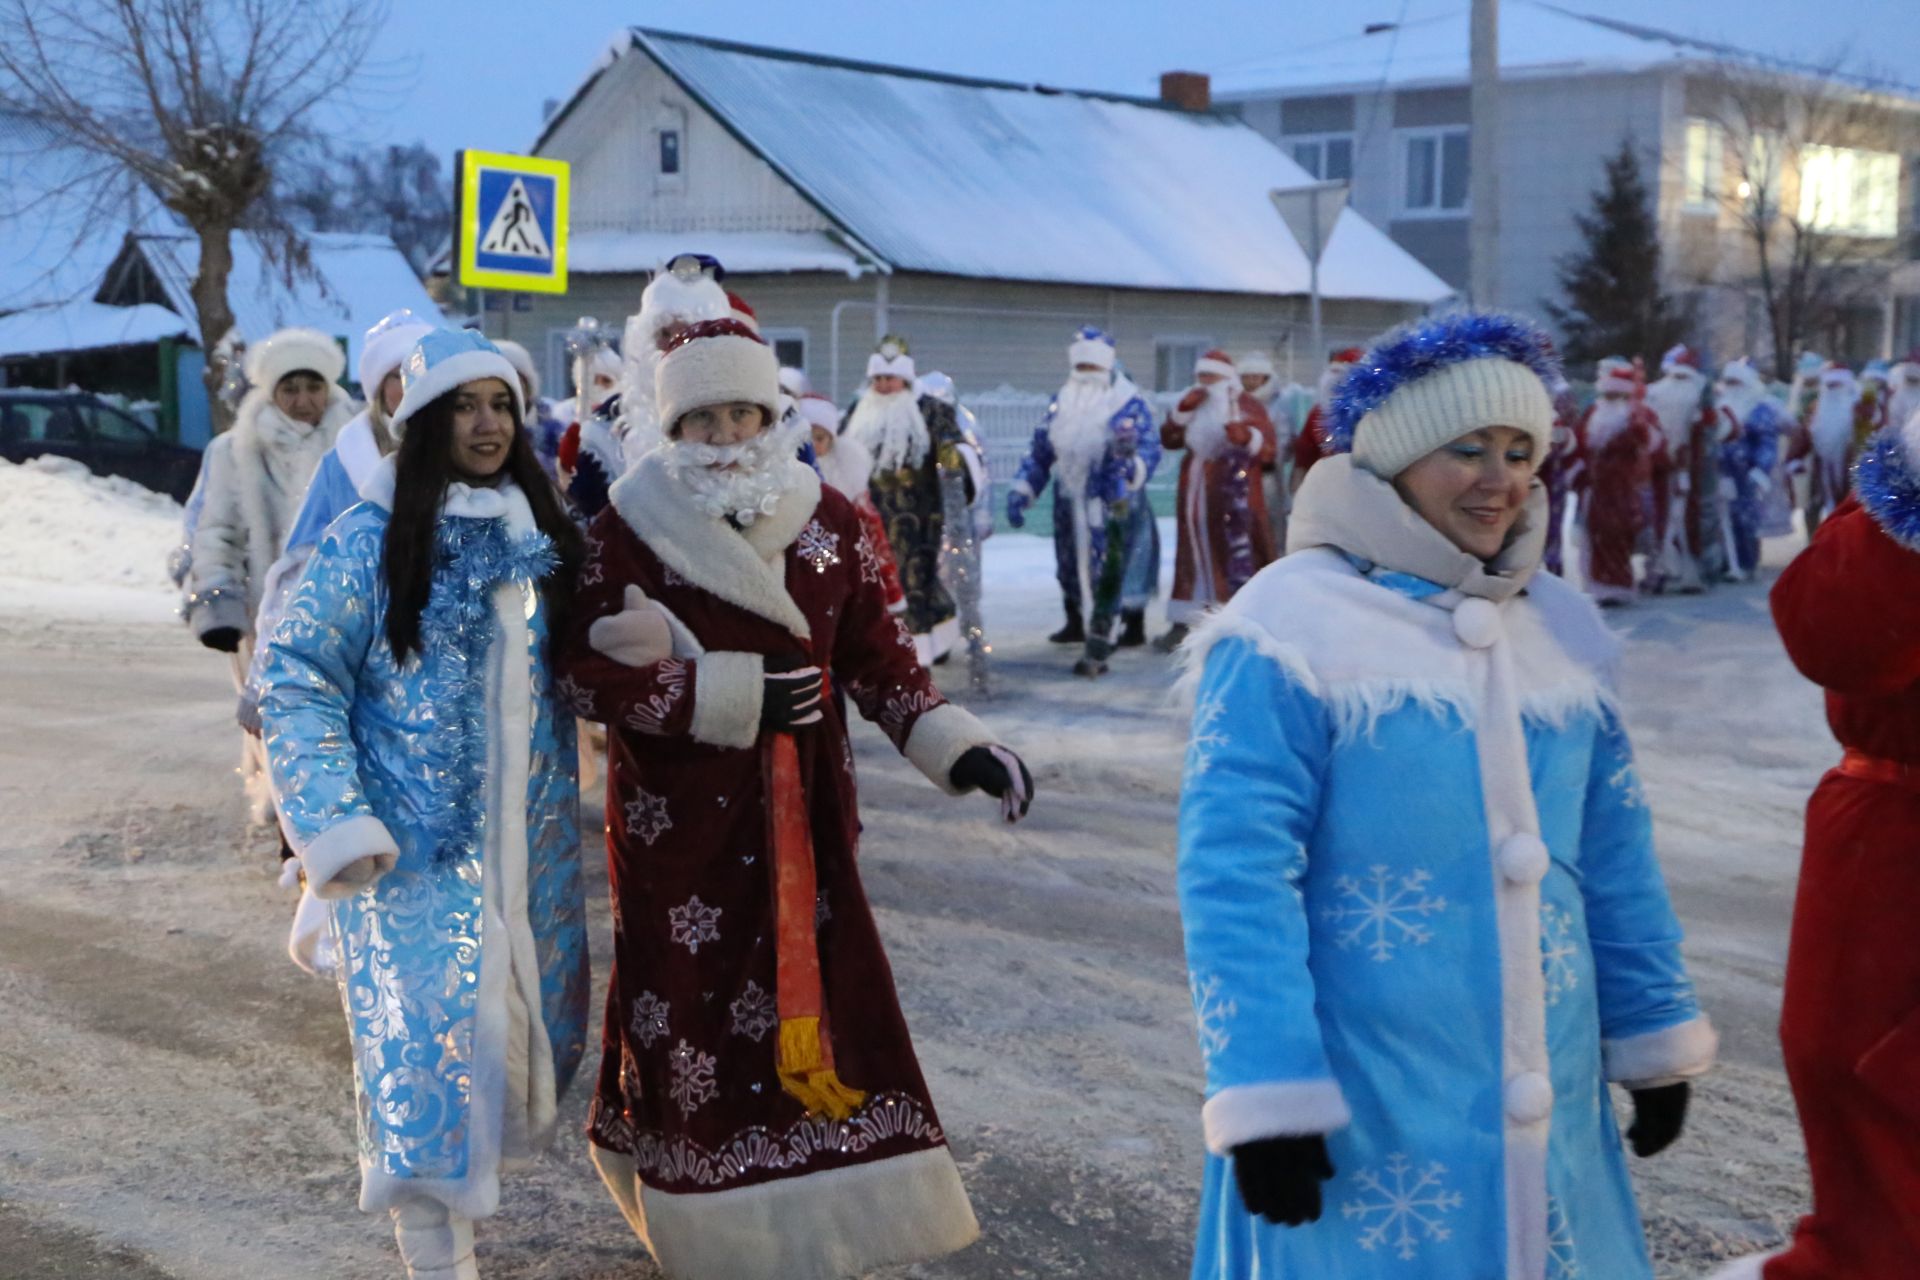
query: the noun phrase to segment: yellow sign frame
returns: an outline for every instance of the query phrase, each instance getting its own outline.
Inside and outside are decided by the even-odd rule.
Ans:
[[[465,287],[563,295],[568,289],[568,227],[570,212],[570,165],[563,161],[504,153],[469,150],[461,151],[460,208],[457,230],[456,270],[458,282]],[[479,248],[487,228],[481,225],[480,197],[483,174],[500,173],[551,180],[554,185],[554,212],[550,270],[520,272],[481,264]]]

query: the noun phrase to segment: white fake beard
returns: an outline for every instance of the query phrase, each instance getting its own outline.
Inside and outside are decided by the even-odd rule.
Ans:
[[[729,446],[701,444],[678,439],[667,440],[659,449],[667,471],[689,490],[697,506],[711,517],[730,520],[744,528],[761,516],[773,514],[782,495],[793,487],[795,469],[789,466],[798,448],[797,436],[792,424],[782,423],[741,444]]]
[[[857,440],[873,455],[875,472],[920,467],[930,449],[930,433],[911,388],[881,396],[870,389],[860,397],[850,418],[846,434]]]
[[[1735,419],[1743,425],[1766,394],[1761,388],[1744,386],[1735,391],[1722,387],[1716,394],[1715,401],[1717,408],[1731,412]]]
[[[1845,390],[1830,391],[1823,389],[1816,400],[1815,409],[1809,424],[1809,435],[1816,451],[1830,460],[1842,457],[1852,442],[1857,393]]]
[[[835,442],[831,452],[817,458],[823,480],[831,487],[850,499],[857,500],[868,493],[869,481],[873,470],[871,453],[858,441],[848,436],[841,436]]]
[[[1084,493],[1088,476],[1107,451],[1110,443],[1111,401],[1114,389],[1107,373],[1085,377],[1075,373],[1056,396],[1057,411],[1049,428],[1049,438],[1055,453],[1060,479],[1071,493]]]
[[[1231,381],[1223,381],[1208,388],[1208,397],[1195,411],[1186,428],[1187,451],[1201,461],[1210,461],[1222,452],[1227,444],[1225,427],[1237,417],[1238,384]]]
[[[1631,400],[1614,403],[1597,401],[1587,427],[1587,443],[1592,448],[1602,448],[1629,426],[1633,407]]]
[[[1659,422],[1670,447],[1679,447],[1687,442],[1700,398],[1701,382],[1690,375],[1669,374],[1649,385],[1646,394],[1646,402]]]
[[[1920,387],[1911,387],[1904,384],[1897,386],[1889,403],[1888,424],[1897,429],[1904,429],[1913,419],[1916,413],[1920,413]]]

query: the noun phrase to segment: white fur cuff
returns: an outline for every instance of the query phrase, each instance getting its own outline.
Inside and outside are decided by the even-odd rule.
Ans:
[[[1211,1153],[1226,1157],[1237,1145],[1268,1138],[1332,1133],[1351,1122],[1351,1114],[1337,1083],[1330,1079],[1312,1079],[1227,1087],[1206,1101],[1202,1114],[1205,1142]]]
[[[697,741],[715,746],[739,749],[751,748],[757,742],[764,695],[764,658],[759,654],[725,651],[703,653],[695,662],[695,684],[691,736]]]
[[[371,885],[395,865],[399,850],[394,838],[380,819],[366,813],[344,820],[323,832],[299,852],[309,889],[318,899],[346,898]]]
[[[950,795],[963,794],[950,780],[951,770],[962,754],[973,747],[993,745],[998,741],[982,722],[963,708],[947,703],[926,712],[916,721],[903,750],[905,757],[925,776]]]
[[[1717,1035],[1708,1020],[1702,1016],[1661,1030],[1623,1039],[1603,1041],[1602,1049],[1606,1080],[1630,1087],[1647,1087],[1662,1083],[1672,1083],[1705,1074],[1713,1065],[1717,1051]]]
[[[1016,480],[1010,487],[1010,491],[1018,493],[1032,501],[1037,495],[1025,479],[1021,478]]]

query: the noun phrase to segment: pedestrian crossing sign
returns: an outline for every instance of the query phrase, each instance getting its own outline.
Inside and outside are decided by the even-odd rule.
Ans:
[[[535,157],[467,150],[460,153],[459,207],[456,220],[458,280],[466,287],[548,293],[567,292],[567,244],[569,205],[569,166],[564,162]]]

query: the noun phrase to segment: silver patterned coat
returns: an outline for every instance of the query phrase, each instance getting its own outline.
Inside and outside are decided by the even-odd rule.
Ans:
[[[411,1196],[429,1196],[467,1217],[484,1217],[497,1207],[501,1161],[536,1154],[554,1135],[557,1100],[582,1058],[589,993],[579,835],[574,720],[555,703],[548,650],[549,617],[535,583],[554,565],[553,551],[518,490],[452,488],[439,523],[431,595],[422,617],[422,650],[397,665],[385,638],[387,600],[381,559],[394,478],[390,458],[367,480],[363,498],[325,533],[269,642],[261,710],[276,799],[314,893],[333,900],[331,926],[354,1053],[363,1210],[379,1211]]]

